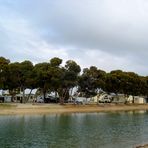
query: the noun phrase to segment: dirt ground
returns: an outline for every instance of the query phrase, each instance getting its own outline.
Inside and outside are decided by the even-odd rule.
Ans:
[[[85,105],[81,105],[67,104],[63,105],[55,104],[42,104],[44,103],[33,104],[29,103],[25,104],[19,104],[21,103],[16,104],[12,103],[8,105],[8,103],[7,103],[5,108],[5,104],[1,105],[0,103],[0,115],[4,115],[19,114],[47,114],[56,113],[54,114],[63,113],[67,113],[90,112],[107,112],[122,111],[139,110],[148,110],[148,104],[139,105],[134,104],[134,105],[114,104],[103,104],[95,105],[97,104]]]
[[[145,145],[139,146],[135,147],[137,148],[148,148],[148,144]]]

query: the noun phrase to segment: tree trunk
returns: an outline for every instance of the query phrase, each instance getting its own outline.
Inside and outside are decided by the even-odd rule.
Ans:
[[[60,105],[63,105],[64,104],[64,100],[63,93],[62,91],[62,96],[60,96]]]
[[[30,97],[31,93],[33,89],[31,89],[29,94],[26,100],[24,101],[27,103]]]
[[[57,95],[57,91],[55,91],[55,92],[56,104],[58,102],[57,97],[58,99]]]
[[[47,91],[43,90],[43,98],[45,104],[46,102],[46,92]]]
[[[133,96],[132,104],[133,103],[134,105],[135,101],[135,97]]]
[[[97,105],[99,105],[99,102],[100,94],[97,94]]]
[[[25,91],[24,87],[22,87],[23,91],[22,102],[23,103],[25,103]]]
[[[73,88],[71,88],[70,95],[71,96],[72,96]]]
[[[14,96],[16,95],[12,94],[11,101],[12,102],[14,102]]]
[[[62,94],[60,98],[60,104],[63,105],[64,105],[64,99],[65,91],[67,90],[63,89],[62,90]]]
[[[14,97],[16,94],[14,90],[14,89],[10,90],[9,89],[9,93],[12,97],[11,98],[11,102],[14,102]]]

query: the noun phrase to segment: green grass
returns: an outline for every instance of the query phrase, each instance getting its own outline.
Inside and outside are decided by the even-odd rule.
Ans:
[[[16,105],[4,103],[0,103],[0,109],[4,109],[15,108],[16,106]]]

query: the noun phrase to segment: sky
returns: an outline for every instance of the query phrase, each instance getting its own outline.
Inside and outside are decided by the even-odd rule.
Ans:
[[[62,58],[64,62],[68,60],[74,60],[83,68],[92,66],[96,66],[100,69],[108,71],[120,69],[124,71],[132,71],[144,76],[148,75],[148,71],[147,67],[148,63],[148,0],[0,0],[0,55],[11,60],[11,62],[19,61],[30,60],[34,63],[44,62],[48,62],[51,58],[56,57]]]

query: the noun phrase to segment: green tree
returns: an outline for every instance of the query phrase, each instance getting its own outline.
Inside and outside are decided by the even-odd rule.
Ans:
[[[61,62],[62,64],[62,59],[55,57],[56,58],[52,58],[49,63],[40,63],[35,65],[34,71],[36,75],[35,77],[37,84],[37,88],[38,86],[41,90],[43,94],[44,98],[44,102],[47,102],[47,100],[46,96],[47,92],[55,91],[56,95],[58,91],[58,90],[61,85],[63,76],[63,71],[62,67],[60,67]]]
[[[51,80],[52,74],[50,70],[50,64],[45,62],[44,63],[40,63],[35,65],[34,70],[35,75],[36,87],[40,88],[42,93],[43,93],[44,101],[45,103],[46,101],[46,94],[49,88]]]
[[[84,68],[83,71],[82,75],[79,78],[79,90],[85,94],[87,98],[87,96],[89,97],[90,95],[94,95],[96,94],[98,89],[104,89],[105,87],[105,82],[106,72],[102,70],[98,69],[96,68],[98,67],[92,66],[88,69],[89,68]]]
[[[8,89],[7,80],[8,82],[9,72],[8,68],[10,61],[10,60],[3,57],[0,57],[0,89]]]
[[[29,61],[24,61],[20,63],[17,62],[9,64],[9,71],[10,77],[9,75],[9,80],[8,85],[9,83],[9,89],[11,93],[15,95],[16,90],[19,89],[23,92],[23,97],[21,101],[23,103],[27,102],[26,101],[25,96],[25,89],[30,87],[31,85],[31,79],[32,79],[31,77],[33,68],[33,64]]]
[[[66,66],[62,68],[62,71],[61,76],[63,76],[59,79],[61,79],[60,87],[59,85],[58,91],[60,98],[60,103],[63,104],[65,99],[68,99],[69,97],[69,90],[75,86],[77,85],[78,79],[79,74],[81,70],[80,66],[74,61],[70,60],[68,60],[65,65]]]

